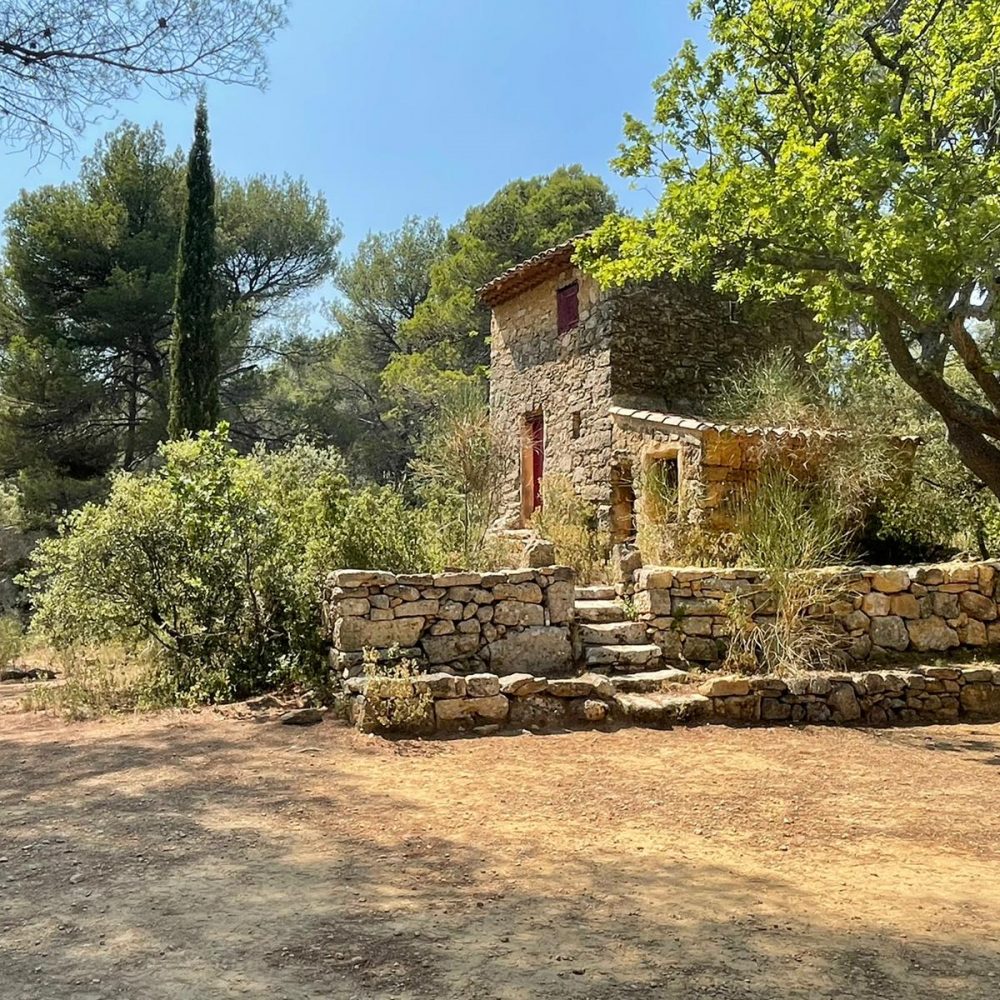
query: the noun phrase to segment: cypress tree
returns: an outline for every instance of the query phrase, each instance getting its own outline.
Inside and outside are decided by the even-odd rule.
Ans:
[[[188,433],[216,427],[219,417],[219,352],[214,320],[215,210],[215,188],[210,156],[206,105],[202,97],[197,106],[194,137],[187,164],[187,196],[179,247],[175,293],[173,338],[171,344],[171,374],[168,433],[176,440]]]

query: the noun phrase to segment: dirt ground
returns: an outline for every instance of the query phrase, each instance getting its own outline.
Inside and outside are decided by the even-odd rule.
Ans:
[[[217,998],[675,998],[990,998],[1000,997],[1000,726],[961,726],[874,732],[815,728],[634,730],[393,743],[359,735],[329,721],[307,730],[238,720],[208,711],[74,725],[37,715],[0,714],[0,996],[5,1000],[213,1000]]]

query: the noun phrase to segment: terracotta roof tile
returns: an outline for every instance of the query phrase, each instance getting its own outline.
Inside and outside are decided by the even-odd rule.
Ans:
[[[536,284],[550,273],[560,269],[569,262],[577,242],[590,235],[590,231],[585,231],[555,246],[549,248],[509,268],[477,290],[477,296],[482,303],[489,306],[495,305]]]

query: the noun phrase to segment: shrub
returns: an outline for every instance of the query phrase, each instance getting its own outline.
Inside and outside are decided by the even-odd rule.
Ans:
[[[364,650],[364,675],[367,681],[365,697],[355,720],[356,727],[364,732],[413,734],[433,729],[433,701],[429,691],[419,680],[420,666],[415,661],[400,657],[398,647],[394,647],[382,658],[374,648]]]
[[[576,493],[568,476],[548,475],[542,482],[543,505],[533,514],[531,525],[540,535],[553,543],[557,563],[572,567],[581,583],[599,583],[608,580],[608,558],[610,543],[609,534],[598,526],[595,507]]]
[[[37,607],[33,627],[59,647],[99,643],[150,644],[159,651],[156,685],[161,695],[212,701],[242,697],[290,676],[323,676],[318,614],[320,578],[331,569],[341,566],[419,571],[432,568],[434,557],[425,520],[407,508],[397,492],[385,487],[351,491],[337,453],[300,444],[283,453],[240,456],[228,445],[224,425],[219,430],[161,447],[162,466],[148,475],[120,474],[113,480],[107,502],[85,506],[64,519],[57,537],[40,543],[25,578]]]

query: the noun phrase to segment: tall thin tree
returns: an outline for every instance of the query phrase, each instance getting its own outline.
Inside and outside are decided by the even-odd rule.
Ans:
[[[219,419],[219,350],[214,320],[215,244],[215,187],[211,164],[206,105],[203,98],[197,105],[194,139],[187,164],[187,197],[178,257],[171,363],[170,407],[168,432],[175,440],[190,432],[213,428]]]

